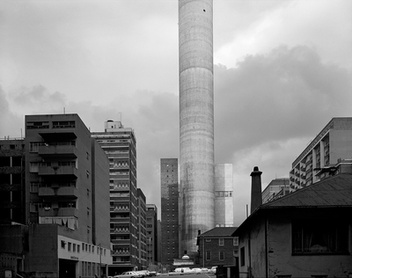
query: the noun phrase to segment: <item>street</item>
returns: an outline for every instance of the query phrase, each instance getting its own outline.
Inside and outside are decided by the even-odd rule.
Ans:
[[[174,274],[170,274],[167,276],[164,277],[177,278],[214,278],[216,277],[215,274],[200,273],[201,274],[192,273],[194,274]]]

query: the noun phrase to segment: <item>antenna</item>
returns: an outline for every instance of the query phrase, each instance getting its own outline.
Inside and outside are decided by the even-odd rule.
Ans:
[[[65,114],[65,107],[63,107],[63,114]]]

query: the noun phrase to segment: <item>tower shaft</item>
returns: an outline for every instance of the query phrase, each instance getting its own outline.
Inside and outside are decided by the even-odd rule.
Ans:
[[[196,252],[196,239],[199,229],[202,233],[213,228],[215,224],[214,207],[214,109],[213,82],[213,0],[179,0],[179,88],[180,142],[180,189],[182,201],[181,212],[181,228],[182,246],[181,250],[189,253]]]

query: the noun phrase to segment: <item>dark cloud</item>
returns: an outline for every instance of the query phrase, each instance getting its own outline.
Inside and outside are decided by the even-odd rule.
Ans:
[[[267,142],[283,142],[290,139],[308,137],[314,135],[319,131],[317,127],[323,127],[334,116],[351,116],[351,73],[347,70],[334,65],[323,64],[315,50],[305,46],[290,48],[282,45],[265,55],[249,56],[239,63],[237,68],[229,69],[222,66],[215,66],[215,129],[217,158],[222,161],[230,161],[235,152]]]
[[[235,179],[235,224],[239,225],[243,218],[245,204],[249,202],[248,197],[250,182],[249,175],[253,166],[258,165],[263,172],[263,184],[268,184],[275,174],[279,177],[288,175],[291,163],[306,146],[306,142],[314,137],[333,116],[351,116],[351,72],[332,64],[324,64],[314,49],[303,46],[291,48],[282,46],[264,55],[246,57],[236,68],[228,69],[222,66],[215,66],[215,147],[217,163],[233,163]],[[159,165],[161,158],[172,157],[179,157],[179,117],[178,96],[174,94],[149,91],[134,92],[135,94],[118,97],[106,105],[94,105],[92,101],[76,102],[72,97],[60,92],[51,93],[43,86],[39,85],[31,88],[23,88],[13,96],[13,101],[18,103],[23,114],[46,113],[61,113],[63,105],[68,113],[77,113],[92,131],[103,131],[106,119],[122,120],[124,126],[133,128],[137,139],[138,187],[142,188],[147,197],[147,201],[160,207],[160,188]],[[5,116],[14,115],[9,111],[5,92],[0,90],[1,130],[4,136],[4,129],[11,130],[13,126],[5,125]],[[13,120],[16,124],[19,118],[14,116]]]

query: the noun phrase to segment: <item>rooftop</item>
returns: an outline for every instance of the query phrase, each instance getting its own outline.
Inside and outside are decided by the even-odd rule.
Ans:
[[[200,235],[202,237],[227,237],[232,236],[232,233],[238,228],[236,227],[217,227],[205,232]]]
[[[268,210],[285,209],[289,208],[294,209],[307,208],[333,208],[346,207],[351,208],[352,204],[352,176],[349,172],[345,174],[340,174],[327,178],[302,189],[296,191],[280,198],[261,205],[239,226],[236,231],[242,230],[260,214]]]

